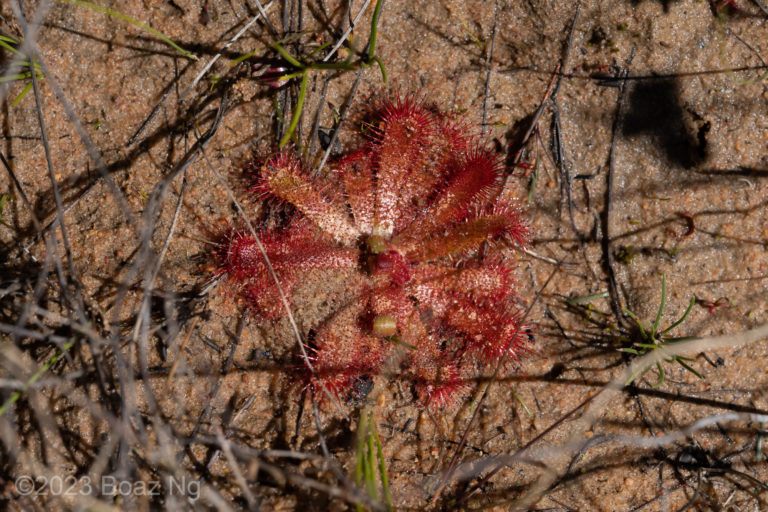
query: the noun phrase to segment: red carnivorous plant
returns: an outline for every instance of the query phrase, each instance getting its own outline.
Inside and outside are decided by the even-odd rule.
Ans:
[[[286,228],[257,232],[283,290],[290,301],[297,284],[316,270],[345,269],[356,276],[348,282],[354,299],[345,303],[314,330],[314,337],[307,345],[314,373],[308,384],[344,398],[391,366],[397,352],[401,377],[412,383],[421,402],[436,408],[454,401],[470,389],[469,383],[503,357],[514,358],[528,341],[515,300],[517,290],[512,263],[499,243],[525,245],[528,231],[518,206],[500,197],[505,171],[502,158],[482,145],[465,124],[412,96],[395,95],[378,101],[364,125],[366,135],[359,148],[331,164],[331,172],[314,179],[298,158],[284,151],[247,168],[254,181],[251,192],[291,204],[296,212]],[[284,314],[280,294],[257,243],[248,229],[230,233],[215,250],[219,270],[246,300],[248,307],[263,319],[276,319]]]

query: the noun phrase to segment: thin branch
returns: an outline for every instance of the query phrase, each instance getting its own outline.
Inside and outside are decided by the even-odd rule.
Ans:
[[[608,276],[612,310],[617,322],[621,323],[624,317],[620,300],[614,267],[614,260],[612,244],[611,218],[613,203],[613,185],[615,173],[615,162],[616,140],[621,127],[621,120],[626,83],[623,79],[628,75],[628,67],[633,59],[634,53],[634,48],[627,62],[627,67],[620,74],[621,79],[612,133],[612,137],[609,155],[609,166],[606,180],[605,207],[603,213],[603,223],[602,246],[604,259]]]
[[[557,163],[561,178],[561,195],[564,195],[567,200],[569,216],[572,230],[580,238],[580,234],[575,224],[574,213],[574,206],[572,194],[572,173],[566,157],[562,138],[562,131],[559,106],[557,102],[557,97],[562,81],[564,75],[560,74],[551,96],[552,107],[553,139],[553,144],[555,155],[555,159]],[[580,11],[580,5],[577,5],[571,24],[570,31],[565,46],[560,68],[564,73],[568,68],[568,61],[573,42],[574,35]]]
[[[199,81],[229,47],[241,37],[248,29],[262,17],[269,23],[268,19],[266,17],[266,11],[274,4],[271,0],[263,9],[258,1],[256,0],[257,5],[259,8],[259,14],[255,15],[248,23],[229,40],[204,67],[193,80],[191,84],[185,88],[179,97],[179,101],[183,100],[192,88],[193,89]],[[134,138],[138,135],[138,131],[134,137]]]
[[[266,13],[265,9],[261,4],[259,0],[253,0],[255,3],[260,15],[263,17],[265,23],[274,36],[277,37],[278,33],[274,26],[269,19]],[[270,4],[271,6],[271,1]]]
[[[485,136],[487,112],[487,102],[489,94],[491,77],[493,68],[493,60],[495,45],[495,41],[498,18],[498,3],[496,6],[494,17],[494,22],[491,36],[489,53],[487,59],[487,70],[485,84],[483,103],[481,125],[481,136]]]
[[[325,151],[320,163],[316,168],[314,174],[316,175],[321,172],[336,142],[341,127],[345,119],[350,106],[356,93],[362,74],[363,68],[360,68],[357,73],[356,78],[353,84],[346,102],[342,111],[338,122],[334,130],[329,144]]]
[[[23,202],[29,211],[31,219],[37,231],[41,231],[41,225],[35,213],[34,209],[20,183],[7,160],[2,152],[0,152],[0,160],[5,168],[14,185],[22,199]]]
[[[329,52],[322,60],[322,62],[327,62],[337,51],[347,39],[351,33],[360,18],[367,8],[371,1],[372,0],[366,0],[354,19],[350,22],[350,26],[348,28],[334,46]]]

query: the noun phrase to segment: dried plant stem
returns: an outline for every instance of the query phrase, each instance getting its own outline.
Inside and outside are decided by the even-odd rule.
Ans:
[[[570,459],[575,448],[583,443],[584,435],[595,423],[606,406],[617,399],[617,395],[624,389],[626,383],[632,376],[643,368],[659,363],[670,357],[721,349],[725,349],[755,343],[768,338],[768,322],[754,329],[740,333],[706,338],[700,338],[664,346],[637,359],[622,372],[593,396],[585,412],[570,428],[571,433],[565,443],[550,452],[553,460],[546,467],[555,467],[558,462]],[[559,472],[553,470],[542,476],[528,491],[525,496],[515,503],[509,510],[520,511],[527,510],[535,504],[558,477]],[[746,413],[735,413],[726,416],[734,419],[754,416]],[[697,429],[710,424],[706,419],[693,424]],[[752,421],[765,421],[758,418]],[[678,439],[673,436],[670,440]]]

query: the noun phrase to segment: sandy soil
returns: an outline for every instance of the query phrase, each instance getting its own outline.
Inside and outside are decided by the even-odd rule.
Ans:
[[[395,509],[682,510],[768,510],[768,479],[758,414],[767,414],[766,342],[689,353],[691,372],[676,362],[662,362],[664,382],[655,368],[585,415],[597,392],[625,371],[631,356],[619,350],[642,340],[628,315],[616,319],[616,303],[650,325],[658,311],[664,274],[669,295],[659,325],[668,326],[696,299],[689,316],[669,335],[701,337],[744,332],[768,321],[764,283],[768,273],[768,233],[764,220],[768,170],[768,91],[761,79],[768,42],[761,3],[737,0],[727,17],[717,17],[717,3],[698,0],[468,1],[385,1],[376,48],[391,80],[384,86],[377,66],[365,68],[338,141],[340,153],[352,146],[366,97],[391,85],[422,94],[480,127],[485,108],[487,138],[513,160],[519,149],[528,168],[513,167],[508,192],[528,200],[535,257],[518,253],[520,287],[537,334],[534,351],[493,383],[471,426],[471,402],[432,416],[415,402],[411,388],[394,376],[377,378],[374,408]],[[253,154],[267,154],[276,144],[276,90],[259,83],[238,56],[276,57],[267,44],[277,39],[262,22],[254,24],[182,98],[198,73],[255,14],[255,2],[118,0],[103,4],[152,27],[200,58],[190,62],[145,30],[78,5],[25,2],[26,16],[43,20],[33,41],[44,67],[39,96],[71,261],[60,229],[47,227],[58,215],[33,92],[11,105],[30,79],[12,81],[3,92],[1,151],[32,206],[30,211],[5,169],[0,175],[3,198],[0,309],[6,332],[25,318],[26,335],[0,337],[3,402],[69,339],[102,339],[103,343],[79,343],[0,417],[0,502],[14,509],[50,509],[259,508],[266,510],[344,510],[354,507],[338,473],[353,479],[358,408],[346,403],[348,420],[327,406],[318,415],[331,460],[322,457],[316,421],[294,378],[296,342],[286,321],[269,324],[247,318],[227,288],[210,277],[211,239],[239,218],[217,172],[254,217],[262,206],[244,193],[240,170]],[[99,478],[107,473],[137,482],[184,476],[204,483],[200,498],[78,492],[20,496],[19,476]],[[299,53],[339,39],[347,3],[303,2],[290,1],[266,8],[278,32],[300,33]],[[312,75],[300,136],[307,142],[315,117],[329,131],[349,99],[356,72],[317,72]],[[295,307],[304,332],[344,299],[344,275],[314,275],[299,289]],[[20,40],[25,29],[8,3],[0,5],[0,34]],[[433,501],[440,480],[467,431],[458,462],[487,462],[488,468],[462,465]],[[351,39],[359,49],[367,42],[372,6],[361,16]],[[225,114],[201,154],[194,144],[211,126],[223,101]],[[531,448],[485,480],[495,458]],[[682,430],[696,421],[727,413],[740,413],[692,432]],[[55,261],[81,285],[60,287]],[[66,303],[74,297],[89,320],[78,317]],[[152,322],[135,329],[143,303]],[[291,450],[307,460],[262,451]],[[612,302],[609,267],[617,283]]]

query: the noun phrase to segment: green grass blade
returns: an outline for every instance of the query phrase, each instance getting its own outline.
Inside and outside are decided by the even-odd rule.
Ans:
[[[0,83],[8,82],[26,79],[31,77],[31,72],[23,72],[25,73],[21,73],[3,77],[0,77]]]
[[[297,72],[279,76],[275,81],[278,83],[285,82],[302,75],[305,71],[299,71]]]
[[[290,124],[284,135],[280,141],[278,147],[283,148],[291,138],[301,117],[301,115],[306,95],[307,84],[308,84],[309,73],[305,72],[302,77],[299,94],[296,107],[293,114]]]
[[[668,327],[668,328],[661,332],[662,335],[668,332],[684,322],[687,317],[691,311],[696,301],[696,297],[692,297],[687,308],[682,316],[675,322]]]
[[[652,384],[652,389],[656,389],[664,382],[665,378],[665,374],[662,366],[660,362],[657,362],[656,364],[659,374],[659,378],[656,383]]]
[[[244,54],[236,58],[230,62],[230,66],[234,66],[256,55],[257,51],[258,50],[254,50],[252,51]]]
[[[608,291],[599,293],[583,297],[579,297],[566,300],[565,302],[572,305],[589,302],[596,299],[606,298],[610,295]],[[534,177],[537,173],[537,171],[534,171]],[[532,191],[533,186],[532,184],[531,189]],[[530,199],[530,192],[529,197]]]
[[[283,46],[276,42],[271,44],[271,47],[277,51],[285,60],[295,67],[301,69],[305,69],[304,65],[290,54]]]
[[[687,370],[697,376],[698,378],[703,379],[704,377],[696,370],[685,362],[685,361],[680,358],[676,358],[677,362]]]
[[[28,93],[32,90],[33,86],[32,82],[30,82],[30,83],[26,85],[24,89],[19,93],[12,103],[12,107],[13,107],[17,106]]]
[[[126,15],[108,8],[83,0],[56,0],[58,3],[69,4],[84,8],[118,18],[149,32],[159,38],[165,43],[173,48],[183,56],[191,60],[198,60],[198,57],[180,47],[169,38],[163,34],[149,26],[144,24],[137,20]]]
[[[387,76],[385,67],[383,61],[377,56],[373,56],[372,60],[377,63],[380,69],[382,75],[382,79],[385,84],[387,81]]]
[[[383,493],[387,510],[391,511],[393,509],[387,474],[386,462],[383,455],[383,451],[380,439],[377,431],[374,427],[372,430],[376,447],[376,451],[379,463],[379,470]]]
[[[371,30],[368,47],[368,62],[372,61],[374,58],[375,49],[377,33],[377,27],[381,10],[383,5],[383,0],[378,0],[375,7],[374,12],[371,23]],[[386,79],[383,80],[386,82]]]
[[[368,430],[366,438],[367,443],[367,464],[365,468],[365,477],[366,489],[370,497],[375,500],[378,500],[378,492],[376,484],[376,469],[375,460],[376,460],[374,443],[372,431],[373,427],[373,423],[372,414],[369,414],[368,423]]]
[[[529,417],[533,417],[534,415],[522,398],[515,389],[512,389],[512,392],[515,399],[524,409],[529,416]]]
[[[9,38],[4,38],[0,35],[0,47],[4,48],[9,51],[18,56],[26,59],[26,56],[13,47],[9,43],[19,44],[18,42],[13,40]]]
[[[325,43],[324,43],[314,50],[308,54],[308,57],[313,57],[318,53],[332,44],[330,41]]]

